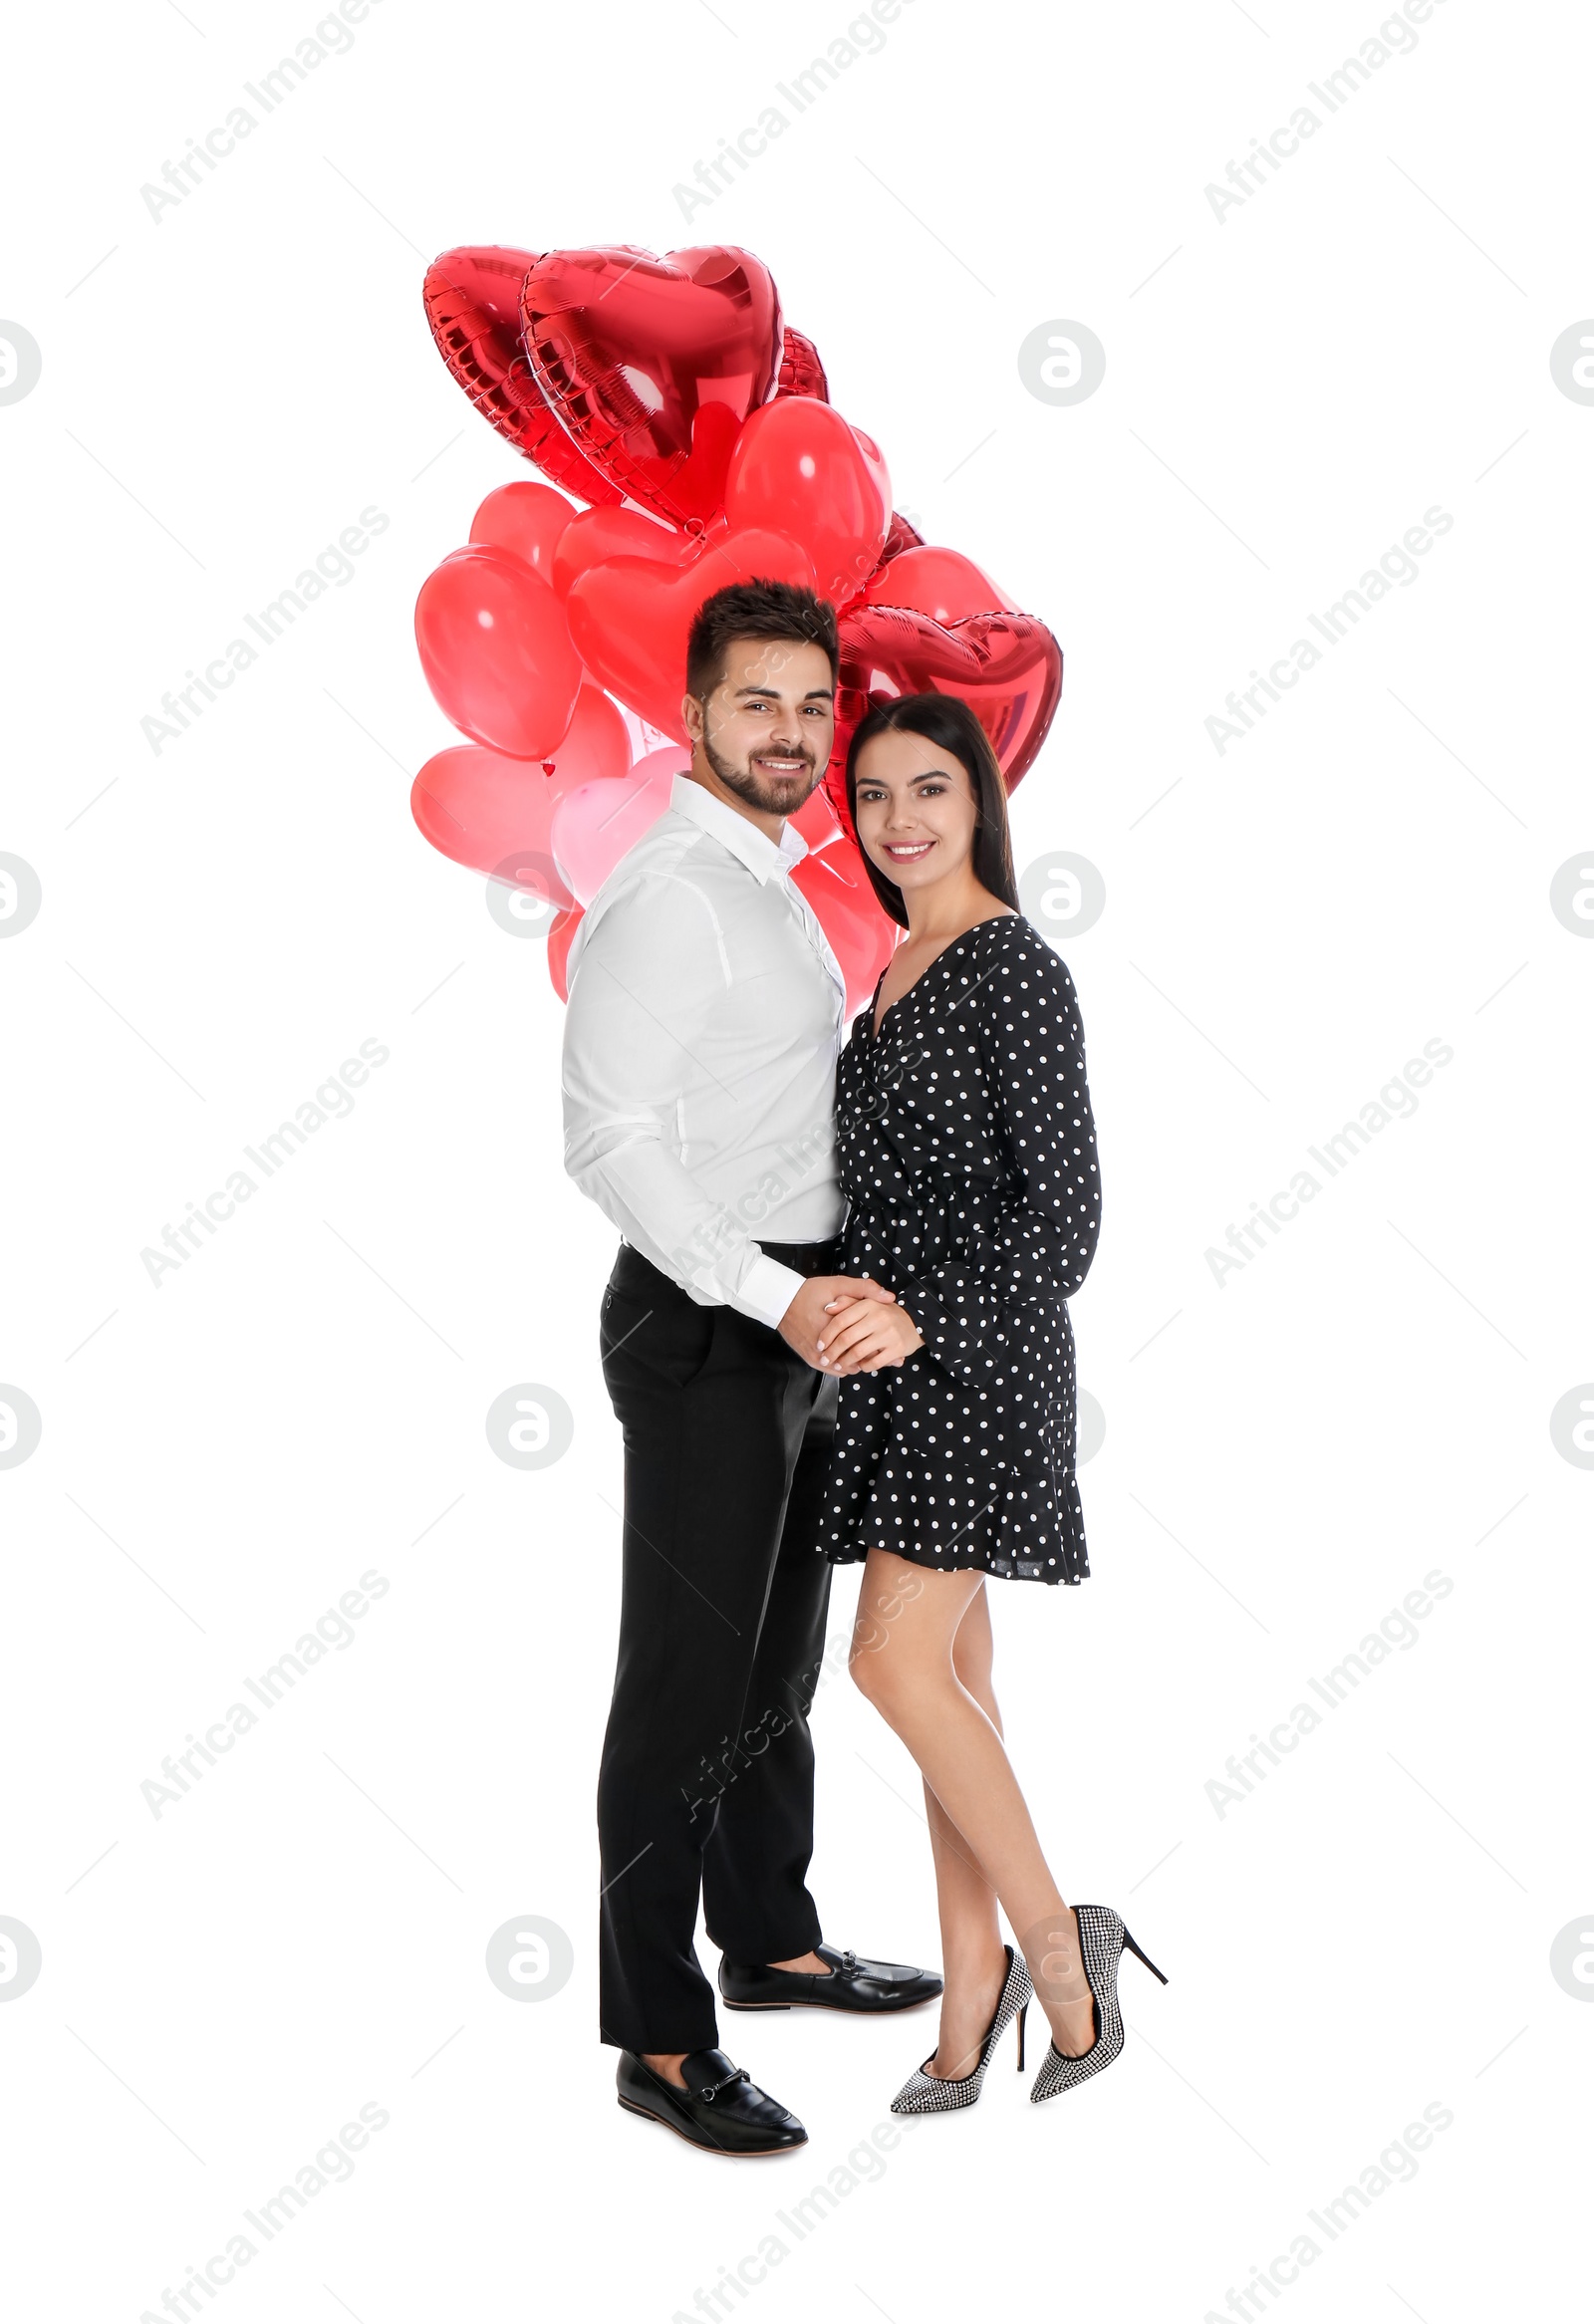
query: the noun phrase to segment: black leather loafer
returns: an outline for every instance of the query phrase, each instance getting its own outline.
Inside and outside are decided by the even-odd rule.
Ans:
[[[761,2089],[718,2048],[687,2054],[680,2067],[687,2088],[681,2090],[655,2073],[636,2054],[623,2050],[617,2072],[618,2102],[623,2109],[656,2121],[703,2151],[738,2157],[765,2156],[785,2152],[807,2143],[807,2132],[798,2119]]]
[[[727,2006],[734,2009],[782,2009],[798,2006],[823,2007],[858,2013],[888,2013],[915,2007],[937,1996],[943,1987],[941,1975],[903,1964],[884,1962],[837,1949],[821,1941],[814,1949],[829,1965],[830,1973],[781,1970],[770,1966],[737,1964],[722,1958],[718,1973],[719,1990]]]

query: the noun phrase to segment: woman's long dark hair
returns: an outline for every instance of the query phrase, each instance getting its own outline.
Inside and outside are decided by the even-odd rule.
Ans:
[[[846,767],[847,802],[857,832],[857,771],[861,752],[875,738],[890,731],[917,734],[952,756],[966,771],[977,808],[971,860],[975,877],[990,894],[1017,911],[1019,901],[1012,860],[1005,785],[990,741],[971,707],[959,697],[931,692],[899,696],[869,710],[851,737]],[[884,909],[902,927],[910,925],[902,891],[884,876],[861,847],[869,879]]]

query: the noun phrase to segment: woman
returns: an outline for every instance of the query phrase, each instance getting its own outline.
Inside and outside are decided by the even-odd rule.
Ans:
[[[1140,1950],[1110,1908],[1064,1904],[1001,1742],[985,1576],[1077,1585],[1089,1572],[1074,1466],[1075,1387],[1068,1298],[1084,1280],[1099,1236],[1100,1196],[1081,1025],[1070,973],[1018,909],[1001,773],[972,709],[954,697],[919,694],[871,711],[853,737],[847,767],[849,804],[877,896],[907,933],[852,1033],[841,1062],[838,1117],[842,1177],[851,1202],[842,1270],[886,1284],[897,1300],[837,1302],[820,1344],[822,1365],[842,1378],[837,1442],[820,1548],[835,1562],[865,1561],[851,1664],[854,1678],[911,1750],[924,1776],[936,1879],[945,1978],[937,2048],[892,2102],[898,2114],[950,2111],[975,2102],[995,2043],[1012,2019],[1038,1997],[1054,2038],[1029,2095],[1041,2102],[1109,2065],[1124,2044],[1115,1983],[1122,1945]],[[1019,1939],[1016,1950],[999,1937],[998,1903]]]

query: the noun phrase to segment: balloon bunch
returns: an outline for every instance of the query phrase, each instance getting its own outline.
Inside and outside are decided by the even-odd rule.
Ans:
[[[755,576],[810,587],[837,608],[841,653],[836,748],[823,785],[794,820],[811,851],[795,875],[846,972],[850,1007],[871,991],[897,935],[875,900],[848,821],[843,774],[848,737],[871,702],[918,690],[958,693],[977,711],[1011,790],[1040,750],[1059,696],[1062,660],[1053,636],[958,552],[929,546],[892,507],[890,479],[879,447],[834,408],[814,345],[784,325],[772,276],[748,251],[714,245],[656,256],[627,246],[534,254],[491,246],[450,251],[427,269],[423,300],[436,347],[470,399],[551,483],[511,482],[487,495],[468,537],[423,583],[414,613],[418,653],[435,700],[470,744],[440,752],[416,776],[410,805],[419,830],[441,853],[480,872],[524,881],[557,908],[548,953],[557,990],[578,917],[614,865],[667,805],[671,778],[688,760],[680,714],[687,634],[697,607],[715,590]]]

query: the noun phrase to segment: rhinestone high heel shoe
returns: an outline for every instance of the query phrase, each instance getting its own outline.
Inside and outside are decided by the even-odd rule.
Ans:
[[[1082,1961],[1095,2004],[1097,2032],[1092,2048],[1078,2056],[1063,2055],[1052,2042],[1030,2089],[1031,2103],[1041,2103],[1095,2075],[1118,2057],[1124,2046],[1125,2032],[1117,1994],[1117,1973],[1123,1950],[1127,1947],[1166,1985],[1168,1979],[1130,1936],[1120,1916],[1113,1909],[1081,1904],[1075,1908]]]
[[[1033,1988],[1024,1957],[1012,1946],[1005,1946],[1008,1967],[992,2020],[982,2041],[976,2065],[966,2077],[953,2080],[928,2075],[923,2069],[915,2070],[891,2104],[891,2112],[902,2117],[965,2109],[977,2101],[994,2048],[1016,2014],[1018,2021],[1018,2069],[1023,2069],[1025,2022]]]

